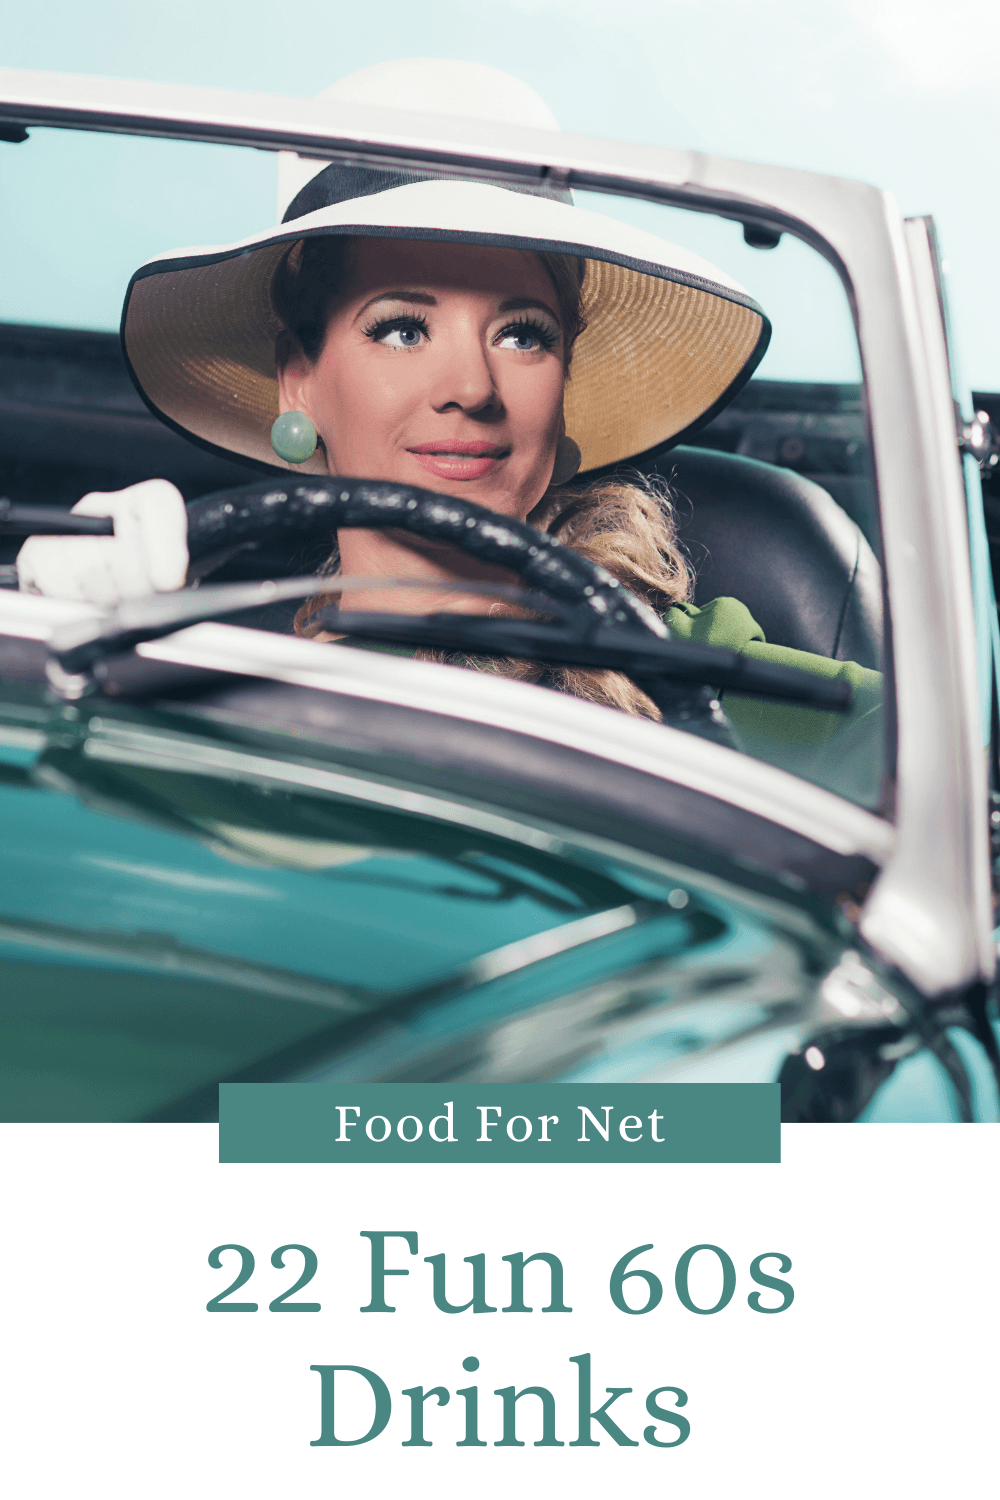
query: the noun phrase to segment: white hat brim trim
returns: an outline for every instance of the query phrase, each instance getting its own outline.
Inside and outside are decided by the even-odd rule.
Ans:
[[[347,235],[402,237],[406,230],[418,237],[448,238],[502,245],[508,242],[530,240],[553,253],[572,254],[591,259],[611,259],[641,273],[679,281],[739,302],[764,315],[762,309],[738,282],[700,256],[638,228],[582,208],[481,183],[434,180],[410,184],[320,209],[229,245],[181,248],[156,257],[136,271],[136,277],[205,264],[282,241],[292,241],[332,229]],[[363,220],[359,221],[358,210],[363,205]]]

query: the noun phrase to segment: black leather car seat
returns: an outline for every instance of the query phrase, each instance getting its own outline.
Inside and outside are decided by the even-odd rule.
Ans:
[[[646,471],[667,480],[675,497],[678,531],[696,570],[695,604],[703,604],[719,596],[733,596],[747,605],[769,642],[872,668],[880,666],[882,634],[882,586],[880,565],[861,530],[823,488],[791,470],[731,454],[692,447],[678,447],[667,452]]]

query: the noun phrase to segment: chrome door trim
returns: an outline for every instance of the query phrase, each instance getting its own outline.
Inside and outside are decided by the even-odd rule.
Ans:
[[[869,812],[799,778],[736,751],[681,731],[527,684],[452,667],[307,640],[297,640],[224,624],[206,623],[137,647],[138,654],[149,659],[253,676],[483,724],[561,745],[699,792],[752,813],[842,855],[861,855],[880,865],[889,858],[895,838],[891,825]]]
[[[148,659],[279,681],[488,725],[562,745],[700,792],[799,834],[841,856],[861,855],[881,867],[891,857],[895,836],[892,824],[828,791],[749,756],[671,728],[523,683],[437,664],[210,622],[137,646],[137,654]],[[90,605],[0,591],[0,635],[44,641],[66,624],[96,617]]]

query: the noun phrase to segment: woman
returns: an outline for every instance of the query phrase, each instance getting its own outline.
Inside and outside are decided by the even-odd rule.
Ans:
[[[730,278],[686,251],[571,204],[568,193],[536,183],[518,188],[416,173],[291,161],[283,164],[293,192],[279,227],[229,248],[177,253],[140,268],[129,289],[121,332],[127,361],[143,398],[165,422],[206,447],[303,471],[395,480],[466,497],[501,514],[530,522],[603,564],[665,617],[673,632],[849,679],[866,708],[878,697],[876,673],[767,645],[743,605],[723,599],[699,611],[690,602],[691,578],[663,496],[634,478],[581,482],[578,475],[619,465],[701,426],[750,376],[768,346],[769,326],[763,312]],[[102,602],[182,585],[186,566],[183,504],[173,489],[156,480],[115,497],[89,496],[76,509],[116,515],[115,539],[32,539],[18,558],[22,585]],[[555,125],[542,103],[507,76],[468,64],[395,63],[368,69],[327,92],[334,99],[441,110],[442,102],[517,124]],[[344,530],[339,537],[339,566],[345,574],[428,582],[427,590],[352,592],[351,608],[421,613],[441,607],[434,581],[495,578],[452,550],[430,549],[396,533]],[[658,717],[652,703],[620,673],[551,671],[509,662],[503,669],[639,715]],[[823,741],[837,725],[833,715],[771,707],[765,730]],[[482,594],[457,595],[448,606],[475,612],[496,608]],[[318,600],[301,610],[297,627],[306,635]],[[744,704],[743,715],[751,737],[758,708]]]

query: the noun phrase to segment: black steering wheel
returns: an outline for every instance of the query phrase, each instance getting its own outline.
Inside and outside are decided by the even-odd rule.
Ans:
[[[203,497],[188,506],[188,543],[193,573],[204,577],[240,549],[261,551],[261,577],[273,576],[267,569],[267,552],[326,538],[334,548],[333,534],[340,528],[396,528],[430,541],[449,544],[489,565],[501,567],[516,575],[527,589],[546,595],[579,611],[582,620],[609,627],[638,628],[664,640],[670,633],[659,616],[605,569],[528,524],[498,514],[468,500],[398,483],[333,477],[327,479],[282,481],[273,479]],[[659,682],[653,692],[665,723],[731,743],[728,725],[709,688]]]
[[[333,533],[341,528],[396,528],[430,541],[449,544],[485,563],[511,571],[529,588],[589,612],[604,624],[628,624],[664,638],[669,632],[652,610],[606,570],[529,525],[497,514],[470,501],[407,485],[335,477],[325,480],[284,484],[272,480],[203,497],[188,506],[188,547],[193,566],[203,577],[210,569],[203,564],[229,556],[236,548],[261,550],[262,577],[268,577],[267,552],[292,539],[303,542],[322,537],[334,544]]]

